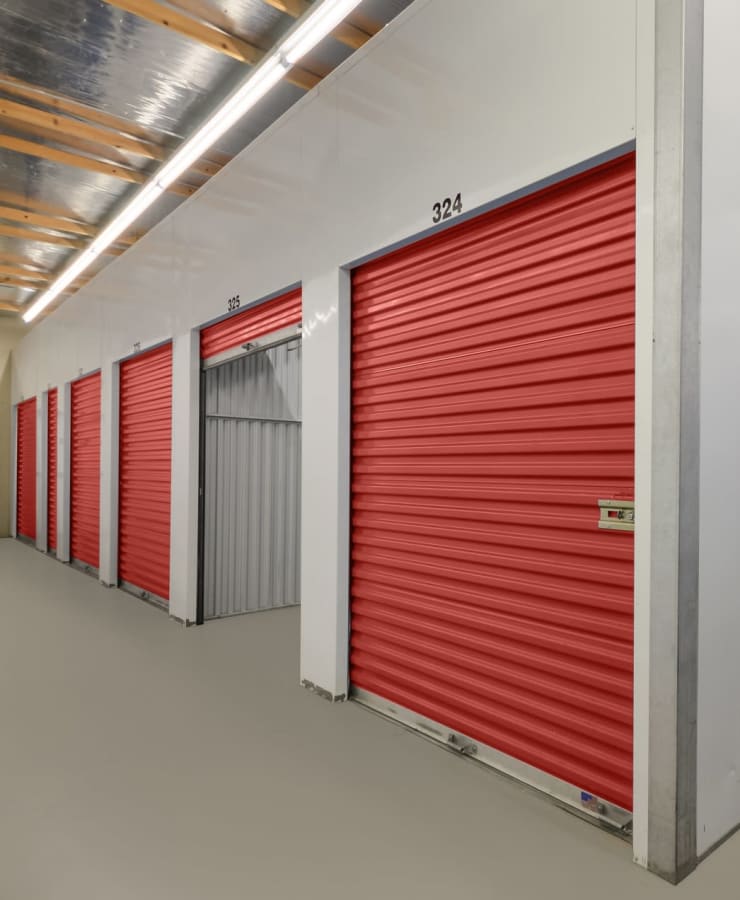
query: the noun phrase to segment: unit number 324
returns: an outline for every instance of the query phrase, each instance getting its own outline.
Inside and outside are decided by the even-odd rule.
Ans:
[[[443,220],[451,218],[454,214],[458,214],[462,212],[462,205],[461,194],[459,192],[453,199],[448,197],[441,201],[433,204],[433,214],[432,220],[435,225]]]

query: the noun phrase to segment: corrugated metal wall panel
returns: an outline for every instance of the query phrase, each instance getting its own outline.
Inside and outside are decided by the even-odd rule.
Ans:
[[[36,541],[36,399],[35,397],[18,404],[16,421],[17,451],[16,533],[20,536]]]
[[[205,373],[205,457],[203,615],[205,619],[297,604],[300,598],[299,572],[300,534],[300,370],[300,341],[295,341],[209,369]]]
[[[302,317],[301,289],[299,288],[271,300],[245,310],[202,330],[200,338],[201,350],[201,358],[206,359],[255,339],[293,324],[300,324]]]
[[[121,363],[120,370],[119,444],[119,498],[118,573],[119,579],[163,601],[169,601],[170,549],[171,520],[170,515],[172,435],[172,345],[168,344]]]
[[[634,394],[634,155],[630,155],[429,238],[359,268],[353,275],[352,576],[351,684],[396,703],[628,810],[632,803],[633,535],[599,529],[598,499],[633,499]]]
[[[95,569],[99,568],[100,470],[101,438],[101,377],[99,372],[73,382],[71,386],[70,521],[70,547],[72,560],[82,563]]]
[[[51,389],[47,395],[47,485],[47,544],[49,550],[56,550],[57,526],[57,458],[58,436],[57,424],[58,402],[58,389]]]

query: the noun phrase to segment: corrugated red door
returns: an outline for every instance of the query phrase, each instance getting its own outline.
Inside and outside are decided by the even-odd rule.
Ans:
[[[629,811],[632,802],[633,534],[599,528],[599,499],[633,499],[634,391],[634,260],[635,192],[634,155],[629,155],[450,229],[359,268],[353,275],[353,372],[351,685],[405,708]]]
[[[300,324],[302,320],[302,290],[298,288],[278,297],[247,309],[215,324],[202,329],[200,338],[201,358],[206,359],[239,346],[246,342],[294,324]]]
[[[36,398],[32,398],[17,405],[17,481],[16,504],[16,534],[34,541],[36,540]]]
[[[99,565],[100,470],[101,394],[101,381],[100,372],[72,382],[71,389],[70,533],[71,559],[97,569]]]
[[[168,344],[140,355],[121,364],[120,368],[118,577],[120,581],[165,601],[169,601],[171,459],[172,439],[172,345]]]
[[[56,550],[57,524],[57,427],[58,393],[57,389],[51,389],[47,395],[47,436],[48,440],[47,453],[47,544],[49,550]]]

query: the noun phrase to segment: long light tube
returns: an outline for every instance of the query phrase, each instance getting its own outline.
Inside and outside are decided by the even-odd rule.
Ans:
[[[323,0],[308,12],[291,30],[276,49],[265,58],[229,96],[152,176],[136,193],[132,199],[94,239],[89,246],[80,252],[57,278],[23,315],[23,320],[29,323],[66,289],[104,250],[118,239],[142,213],[152,205],[162,193],[281,80],[287,71],[334,29],[362,0]]]

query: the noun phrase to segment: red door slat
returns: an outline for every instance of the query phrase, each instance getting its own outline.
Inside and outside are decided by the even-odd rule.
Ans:
[[[17,408],[17,453],[16,534],[36,541],[36,397],[19,404]]]
[[[635,162],[630,154],[358,267],[352,278],[352,378],[351,683],[624,808],[632,805],[633,537],[629,532],[599,530],[599,498],[634,498],[634,282]]]
[[[172,419],[172,345],[168,344],[121,363],[120,371],[119,442],[119,498],[118,579],[165,601],[169,601],[170,555],[170,518]]]
[[[96,569],[99,565],[100,484],[101,424],[101,377],[99,372],[74,381],[71,386],[70,523],[70,551],[72,559]]]
[[[58,436],[57,424],[58,414],[58,389],[53,389],[48,392],[47,399],[47,436],[48,440],[47,455],[47,517],[48,521],[47,532],[47,542],[49,550],[56,550],[57,526],[57,458]]]
[[[247,309],[203,329],[200,334],[200,351],[203,360],[239,346],[246,342],[294,324],[300,324],[302,320],[302,294],[299,288],[273,299]]]

